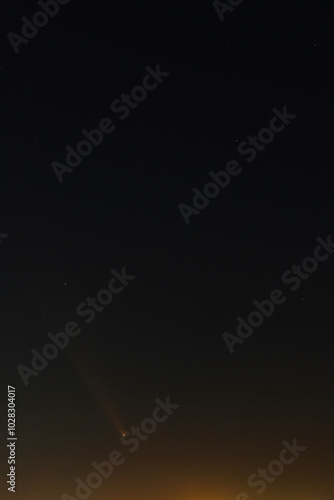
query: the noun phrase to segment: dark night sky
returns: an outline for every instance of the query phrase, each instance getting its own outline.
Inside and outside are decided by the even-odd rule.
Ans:
[[[16,387],[17,435],[17,499],[56,500],[65,492],[74,497],[76,476],[84,480],[91,470],[91,461],[103,461],[113,449],[121,449],[120,434],[151,415],[157,398],[169,398],[181,406],[133,455],[125,450],[126,462],[90,496],[95,500],[175,499],[180,500],[233,500],[243,491],[253,500],[258,496],[246,483],[249,475],[278,457],[283,441],[295,439],[308,449],[260,496],[265,500],[331,500],[333,455],[332,343],[334,255],[329,258],[293,293],[281,278],[283,273],[313,254],[318,239],[334,234],[333,203],[331,50],[332,46],[330,14],[326,2],[244,1],[221,22],[210,1],[104,3],[72,0],[16,54],[7,39],[7,32],[21,33],[21,16],[31,18],[39,8],[37,2],[11,2],[1,14],[2,54],[0,67],[2,84],[1,213],[0,233],[9,235],[0,245],[2,347],[1,352],[2,404],[5,411],[8,384]],[[276,287],[285,291],[287,299],[231,356],[222,336],[225,331],[235,334],[238,316],[248,317],[254,300],[263,301]],[[66,144],[74,148],[82,138],[81,129],[93,129],[108,116],[117,128],[60,183],[51,166],[52,161],[64,162]],[[49,340],[46,334],[61,332],[68,321],[77,321],[83,331],[25,387],[18,372],[18,364],[30,366],[32,348],[40,351]],[[202,191],[212,171],[223,170],[229,160],[238,160],[243,170],[187,226],[177,205],[191,204],[195,187]],[[89,324],[76,315],[76,306],[108,285],[112,269],[123,269],[136,278]],[[298,116],[250,163],[236,151],[241,142],[268,125],[275,109],[284,109]],[[109,109],[112,102],[142,82],[147,66],[156,67],[169,74],[123,121]],[[1,495],[7,499],[6,425],[2,426]]]

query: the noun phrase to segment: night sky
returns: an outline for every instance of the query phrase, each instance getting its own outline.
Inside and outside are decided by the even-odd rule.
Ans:
[[[0,178],[1,366],[1,498],[12,498],[8,480],[7,385],[15,387],[16,423],[15,492],[16,500],[256,500],[333,500],[333,370],[332,366],[334,246],[333,179],[332,24],[327,2],[308,0],[293,2],[286,0],[120,2],[48,0],[21,2],[14,0],[3,8],[1,17],[2,51],[0,64],[2,141]],[[102,479],[91,463],[110,462],[113,450],[119,450],[111,476]],[[282,450],[295,442],[302,451],[286,453],[288,464],[282,459]],[[53,337],[64,345],[44,350]],[[86,480],[93,471],[100,487]],[[268,479],[258,479],[262,469],[269,470]],[[137,425],[145,436],[132,438]],[[76,493],[78,477],[86,486]]]

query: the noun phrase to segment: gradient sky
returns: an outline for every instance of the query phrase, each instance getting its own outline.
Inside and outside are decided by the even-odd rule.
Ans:
[[[319,264],[319,269],[292,294],[282,283],[281,274],[313,254],[317,238],[333,234],[332,97],[330,82],[330,25],[325,2],[244,1],[221,22],[210,1],[158,2],[127,2],[123,5],[86,0],[61,6],[58,14],[16,55],[7,39],[7,32],[20,33],[21,16],[33,17],[38,3],[13,1],[2,14],[2,122],[1,217],[0,233],[9,234],[0,244],[2,350],[1,354],[2,398],[5,418],[7,384],[17,387],[17,500],[56,500],[65,492],[74,496],[76,476],[84,480],[92,470],[91,462],[106,460],[113,449],[123,450],[126,461],[89,497],[93,500],[234,500],[241,491],[254,500],[259,496],[246,484],[249,476],[278,457],[284,440],[308,447],[260,496],[262,500],[332,500],[333,440],[332,341],[334,256]],[[67,143],[75,148],[83,128],[94,129],[103,117],[112,117],[109,104],[141,82],[149,65],[171,73],[123,122],[115,117],[116,129],[60,184],[51,167],[53,160],[63,162]],[[186,226],[177,206],[180,202],[191,204],[193,187],[203,190],[211,171],[218,172],[230,159],[238,159],[244,171]],[[267,299],[274,288],[283,288],[288,299],[231,355],[222,337],[225,330],[235,334],[237,316],[246,317],[254,308],[252,301]],[[47,334],[60,332],[68,321],[77,321],[83,331],[25,388],[16,365],[29,365],[33,348],[40,351],[48,340]],[[137,277],[89,325],[75,314],[77,305],[107,286],[112,269],[123,269]],[[286,107],[298,117],[249,164],[237,152],[238,144],[268,125],[274,109]],[[133,454],[120,443],[121,434],[152,415],[156,398],[167,398],[180,406]],[[8,471],[4,426],[1,455],[1,498],[10,498],[4,479]]]

